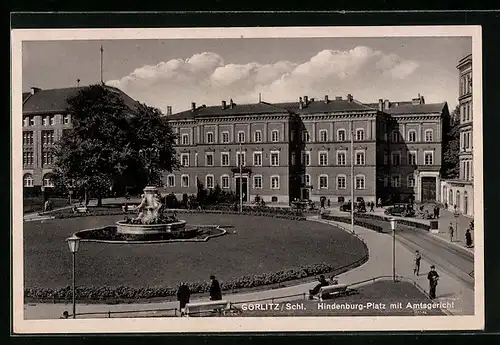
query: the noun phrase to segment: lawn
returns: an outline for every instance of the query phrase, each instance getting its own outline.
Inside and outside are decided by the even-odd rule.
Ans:
[[[27,197],[23,198],[23,214],[30,213],[38,212],[42,211],[42,197],[40,196],[38,197]],[[53,209],[59,208],[61,207],[68,206],[68,199],[64,198],[50,198],[52,205]]]
[[[264,217],[210,214],[183,214],[179,216],[187,220],[189,224],[219,224],[230,230],[231,234],[212,239],[204,243],[132,244],[117,244],[81,243],[77,258],[77,273],[76,277],[78,286],[105,286],[114,287],[123,285],[132,287],[175,286],[181,281],[194,282],[208,280],[210,274],[215,274],[221,282],[246,275],[277,271],[298,266],[325,262],[332,265],[341,266],[355,262],[367,254],[363,243],[342,230],[325,224],[306,221],[297,221]],[[24,223],[24,268],[25,288],[61,288],[71,284],[71,255],[64,240],[78,230],[112,224],[124,216],[103,216],[50,220]]]
[[[428,297],[410,283],[406,282],[379,281],[358,288],[359,294],[329,299],[322,302],[307,300],[306,301],[280,302],[278,306],[280,310],[250,311],[243,312],[242,316],[258,317],[265,316],[403,316],[426,315],[445,315],[443,311],[435,307],[428,309],[418,308],[420,309],[407,308],[409,302],[413,306],[414,303],[431,303]],[[303,306],[303,309],[295,310],[286,310],[292,306],[297,306]],[[337,309],[330,309],[336,304]],[[243,305],[237,305],[240,309]],[[360,307],[363,306],[362,311]]]

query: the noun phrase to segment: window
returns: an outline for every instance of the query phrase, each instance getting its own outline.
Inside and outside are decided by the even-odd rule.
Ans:
[[[23,132],[23,145],[33,145],[33,132]]]
[[[65,124],[70,124],[71,120],[71,119],[70,115],[64,115],[63,122]]]
[[[34,116],[30,116],[29,119],[29,126],[35,126],[35,120]]]
[[[319,181],[318,186],[319,184],[319,189],[328,189],[328,176],[326,175],[320,175],[319,177]]]
[[[181,154],[181,165],[184,167],[188,167],[189,165],[189,155],[188,153],[185,153]]]
[[[346,152],[344,151],[337,151],[337,165],[346,165]]]
[[[270,179],[271,183],[271,189],[280,189],[279,176],[275,175],[273,177],[272,175]]]
[[[310,186],[310,175],[308,174],[304,174],[306,175],[302,175],[302,181],[305,186]]]
[[[49,124],[51,125],[55,125],[55,116],[51,115],[53,116],[49,116]]]
[[[392,152],[391,157],[391,161],[392,165],[400,165],[400,153],[398,152]]]
[[[460,211],[460,191],[457,190],[456,192],[455,205],[458,211],[459,209]]]
[[[229,175],[222,175],[221,178],[221,185],[222,189],[229,189],[230,185]]]
[[[182,134],[182,145],[189,145],[189,134]]]
[[[388,177],[384,177],[383,182],[384,187],[387,187],[388,185]]]
[[[357,175],[355,178],[355,186],[357,190],[365,189],[365,176],[363,175]]]
[[[226,152],[222,153],[221,154],[221,166],[227,166],[231,165],[229,163],[229,153],[224,153]]]
[[[52,176],[51,174],[46,174],[43,176],[43,180],[42,183],[44,187],[54,187]]]
[[[425,130],[425,141],[428,142],[432,142],[433,140],[433,130],[431,129],[427,129],[429,130]]]
[[[408,152],[408,165],[412,165],[413,166],[417,165],[417,153],[415,151],[412,151]]]
[[[42,165],[49,165],[53,164],[53,155],[52,150],[48,149],[49,150],[43,150],[42,153]]]
[[[468,180],[469,178],[469,162],[467,161],[465,161],[465,180]]]
[[[395,130],[393,131],[392,132],[392,142],[396,143],[400,141],[400,135],[399,131]]]
[[[356,165],[365,165],[365,153],[363,152],[356,152]]]
[[[260,175],[255,175],[253,178],[253,183],[254,189],[262,189],[262,176]]]
[[[261,142],[262,140],[262,132],[260,130],[256,130],[254,133],[254,142]]]
[[[240,164],[242,166],[246,166],[246,153],[244,152],[237,152],[236,155],[236,159],[237,165],[239,168]]]
[[[321,130],[319,131],[320,137],[320,141],[324,142],[328,141],[328,134],[327,130]]]
[[[209,144],[213,144],[214,142],[214,133],[212,132],[207,132],[206,135],[206,142]]]
[[[187,175],[182,175],[181,178],[181,183],[182,187],[189,187],[189,176]]]
[[[206,188],[209,189],[213,189],[214,187],[214,176],[212,175],[206,175]]]
[[[34,183],[34,182],[33,178],[31,174],[25,174],[23,178],[23,186],[26,187],[33,187]]]
[[[272,130],[271,134],[271,138],[272,142],[278,142],[279,140],[279,131],[277,130]]]
[[[23,164],[26,165],[33,165],[33,152],[23,152]]]
[[[433,152],[424,152],[424,164],[427,165],[433,165]]]
[[[253,165],[256,166],[262,166],[262,152],[254,152],[253,157]]]
[[[214,164],[214,157],[213,153],[206,153],[205,160],[206,166],[213,166]]]
[[[44,117],[43,118],[43,126],[48,126],[50,122],[50,117],[48,116]]]
[[[239,131],[238,134],[238,142],[240,143],[244,143],[245,141],[245,132],[241,131]]]
[[[310,164],[310,152],[308,151],[303,151],[302,154],[302,164],[306,166],[309,166]]]
[[[337,140],[340,141],[345,141],[346,139],[346,131],[343,129],[339,129],[337,132]]]
[[[344,175],[338,175],[337,178],[337,189],[346,189],[346,176]]]
[[[387,165],[388,163],[388,153],[386,152],[384,152],[384,158],[383,156],[384,165]]]
[[[270,156],[271,162],[271,166],[279,166],[279,153],[277,152],[271,152]]]
[[[407,141],[410,142],[416,142],[416,131],[414,130],[410,130],[409,132],[408,130],[408,134]]]
[[[401,185],[400,180],[400,176],[398,175],[394,175],[393,177],[392,175],[391,186],[394,187],[400,187]]]
[[[310,135],[308,131],[307,130],[303,130],[305,131],[302,131],[302,137],[304,142],[310,142]]]
[[[364,129],[357,129],[356,132],[356,140],[359,141],[363,141],[364,139]]]
[[[292,152],[291,155],[291,165],[294,166],[296,165],[296,152]]]
[[[173,175],[168,175],[167,180],[167,187],[175,187],[175,176]]]
[[[223,132],[222,133],[222,142],[225,143],[229,143],[229,132],[225,131]]]
[[[318,157],[319,164],[320,166],[324,166],[328,165],[328,156],[327,152],[321,151],[319,153],[319,159]]]
[[[52,145],[54,142],[54,131],[42,131],[42,144],[45,145]]]

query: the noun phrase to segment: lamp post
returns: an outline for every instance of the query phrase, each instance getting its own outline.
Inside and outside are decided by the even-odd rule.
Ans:
[[[42,205],[41,213],[43,216],[44,212],[44,208],[45,204],[44,206],[45,200],[45,186],[42,185],[41,187],[42,197],[42,202],[40,203],[42,203],[41,207]]]
[[[74,235],[66,240],[68,243],[69,249],[72,254],[72,290],[73,312],[73,318],[76,318],[76,302],[75,285],[75,281],[76,259],[76,252],[77,252],[79,248],[80,238]]]
[[[395,237],[395,233],[397,222],[398,221],[394,218],[391,218],[390,221],[392,233],[392,240],[393,238],[392,245],[392,253],[393,259],[392,257],[393,278],[394,283],[396,280],[396,266],[395,243],[396,245]]]

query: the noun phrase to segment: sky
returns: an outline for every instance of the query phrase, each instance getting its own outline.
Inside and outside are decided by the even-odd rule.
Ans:
[[[81,86],[100,83],[100,46],[104,47],[103,64],[103,79],[106,84],[117,87],[139,101],[166,111],[167,106],[172,106],[174,113],[189,109],[192,101],[199,105],[220,105],[222,100],[232,99],[237,104],[258,102],[260,92],[263,101],[270,102],[296,101],[301,95],[317,98],[351,95],[360,102],[377,102],[380,98],[395,101],[411,100],[421,93],[427,103],[447,102],[451,111],[457,103],[459,83],[456,66],[459,60],[473,50],[471,37],[393,37],[389,38],[275,38],[134,40],[44,41],[23,43],[23,91],[28,91],[31,86],[47,89],[76,86],[79,78]]]

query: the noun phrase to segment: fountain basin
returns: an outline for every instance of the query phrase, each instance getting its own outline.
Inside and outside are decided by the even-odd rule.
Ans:
[[[161,224],[135,224],[127,223],[124,221],[120,221],[116,222],[117,232],[122,234],[139,235],[154,235],[159,234],[178,233],[186,230],[186,221],[182,220]]]

